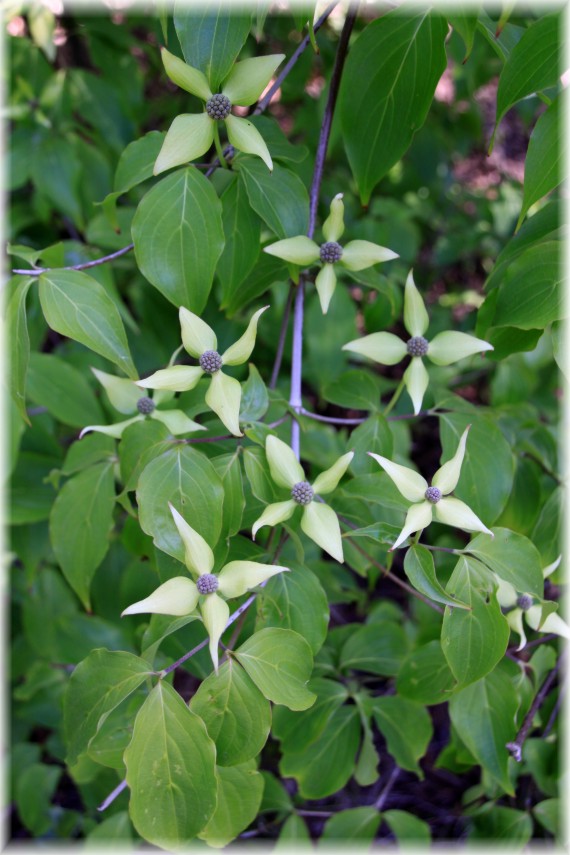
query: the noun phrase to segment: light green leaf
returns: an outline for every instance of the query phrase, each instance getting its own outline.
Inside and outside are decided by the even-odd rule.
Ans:
[[[283,824],[276,844],[273,851],[278,852],[291,853],[291,844],[298,843],[309,846],[311,845],[311,839],[305,822],[298,814],[292,813]]]
[[[510,634],[508,624],[493,593],[494,584],[491,574],[482,564],[472,558],[460,557],[445,590],[471,606],[471,611],[446,607],[442,626],[441,643],[446,659],[460,686],[465,686],[478,680],[492,670],[504,655]]]
[[[217,263],[224,246],[221,204],[210,182],[193,167],[176,171],[159,182],[144,196],[138,207],[133,221],[132,232],[137,262],[144,276],[175,306],[183,306],[197,314],[203,310],[210,292]]]
[[[494,327],[511,326],[526,330],[543,328],[552,322],[566,317],[561,259],[561,247],[559,241],[545,241],[524,251],[506,270],[497,298],[492,323]]]
[[[207,78],[201,71],[184,62],[176,56],[164,48],[161,48],[161,56],[165,70],[170,80],[183,89],[193,95],[205,101],[209,99],[213,94],[208,84]]]
[[[481,535],[474,538],[464,549],[486,565],[502,579],[512,584],[518,592],[534,594],[539,597],[543,597],[544,583],[542,573],[542,562],[539,552],[531,541],[522,535],[504,528],[496,528],[492,530],[496,537],[492,538]]]
[[[109,360],[120,368],[134,381],[139,377],[132,361],[124,328],[117,307],[102,285],[92,277],[80,271],[55,269],[41,275],[39,281],[39,293],[41,305],[47,322],[52,329],[61,334],[77,341]]]
[[[438,15],[423,9],[404,15],[395,10],[370,23],[357,39],[347,58],[340,91],[340,115],[346,151],[363,203],[367,204],[374,188],[380,180],[408,149],[415,132],[424,123],[438,81],[446,66],[444,42],[447,35],[447,22]]]
[[[255,103],[269,83],[275,71],[285,57],[284,54],[273,54],[249,58],[235,64],[223,86],[223,92],[229,99],[233,105],[244,106],[249,106]]]
[[[562,44],[561,21],[560,13],[557,12],[540,18],[529,27],[508,56],[499,79],[497,94],[497,107],[494,137],[497,127],[510,107],[525,97],[555,85],[561,72]]]
[[[449,713],[454,727],[463,742],[487,773],[511,796],[514,792],[508,771],[509,752],[505,744],[514,739],[517,728],[515,717],[519,704],[519,700],[510,679],[500,667],[478,681],[454,694],[449,703]]]
[[[431,837],[430,828],[428,824],[411,813],[401,810],[393,809],[382,813],[382,818],[388,825],[395,836],[400,846],[405,846],[406,844],[413,843],[414,849],[419,846],[429,846],[431,842]]]
[[[63,487],[54,502],[50,517],[50,537],[54,552],[65,577],[86,608],[90,607],[90,586],[93,575],[107,553],[109,546],[109,536],[112,529],[115,498],[112,462],[104,462],[95,465],[74,476]]]
[[[150,693],[135,720],[132,740],[125,752],[126,776],[131,795],[129,809],[135,829],[148,842],[168,850],[182,847],[205,827],[215,811],[217,798],[217,781],[215,773],[215,747],[201,719],[191,712],[183,700],[169,684],[161,680]]]
[[[340,656],[340,668],[363,671],[384,676],[396,676],[407,653],[408,643],[403,627],[395,622],[384,622],[362,626],[349,636],[342,649]]]
[[[267,389],[255,365],[249,363],[249,379],[242,385],[242,397],[240,407],[240,422],[255,421],[261,418],[267,410],[269,403],[268,398]]]
[[[109,844],[119,844],[123,850],[128,850],[128,844],[133,840],[133,832],[131,823],[127,811],[121,811],[105,819],[94,827],[95,828],[86,835],[86,840],[88,844],[94,844],[98,846],[109,846]]]
[[[374,737],[368,719],[361,715],[361,722],[363,729],[363,737],[354,774],[355,781],[361,786],[369,786],[376,782],[379,778],[378,765],[380,758],[374,744]]]
[[[440,640],[434,640],[412,651],[404,661],[398,674],[396,685],[399,695],[422,704],[431,705],[442,703],[448,700],[456,682],[441,648]]]
[[[372,706],[375,721],[387,742],[388,750],[400,767],[413,772],[423,779],[423,773],[417,761],[425,755],[433,734],[433,729],[430,717],[424,706],[404,698],[396,696],[384,696],[373,699]]]
[[[409,580],[416,589],[429,598],[445,605],[461,608],[470,608],[466,604],[447,594],[437,579],[433,557],[430,551],[420,545],[416,545],[407,550],[404,561],[404,570]]]
[[[119,461],[121,477],[126,492],[136,489],[139,477],[148,463],[172,447],[168,430],[165,425],[156,420],[146,419],[135,423],[125,429],[122,435],[119,447]]]
[[[332,794],[343,788],[353,773],[361,735],[360,718],[356,706],[342,706],[331,715],[324,729],[314,741],[298,750],[292,750],[284,753],[279,766],[281,774],[286,777],[294,777],[298,783],[300,795],[308,799],[320,799]]]
[[[103,725],[110,713],[141,684],[152,673],[147,662],[128,652],[98,649],[91,652],[88,657],[78,664],[72,672],[64,697],[63,705],[64,727],[68,750],[66,760],[69,766],[75,765],[79,756],[87,750],[91,741]]]
[[[203,831],[198,836],[213,848],[223,848],[249,826],[257,816],[263,795],[264,779],[257,770],[255,761],[252,760],[246,763],[229,767],[217,767],[216,774],[218,780],[217,803],[216,810]]]
[[[26,408],[26,385],[30,351],[30,343],[27,323],[26,306],[26,298],[31,285],[35,279],[31,277],[18,277],[18,279],[12,280],[15,286],[7,306],[5,322],[7,332],[9,371],[9,385],[12,396],[22,418],[29,423]]]
[[[104,416],[91,388],[82,374],[69,363],[52,354],[31,353],[27,381],[27,392],[30,399],[39,406],[43,406],[62,423],[76,427],[83,427],[88,424],[104,422]]]
[[[217,542],[221,529],[224,493],[221,481],[211,462],[201,453],[188,446],[177,446],[153,459],[145,468],[138,481],[137,498],[139,509],[139,521],[143,531],[153,537],[155,546],[184,563],[184,548],[168,506],[169,501],[181,513],[192,519],[193,528],[212,546]]]
[[[242,436],[239,423],[239,417],[241,398],[241,385],[238,380],[219,370],[213,374],[205,397],[206,404],[213,410],[227,430],[235,436]]]
[[[381,814],[373,807],[364,806],[339,811],[326,822],[320,840],[346,843],[349,839],[355,846],[359,847],[366,843],[371,844],[374,840],[382,818]]]
[[[273,172],[269,172],[266,166],[256,158],[246,157],[236,161],[235,167],[239,172],[239,180],[244,183],[251,206],[279,238],[286,238],[305,234],[308,226],[308,193],[300,178],[294,173],[278,164],[274,165]]]
[[[305,710],[314,703],[316,696],[306,688],[313,666],[313,659],[310,646],[300,634],[287,629],[268,628],[255,633],[234,654],[265,697],[277,704],[282,704],[294,710]]]
[[[313,654],[317,653],[324,641],[327,633],[329,617],[328,601],[324,590],[316,577],[308,568],[290,563],[291,572],[280,574],[269,580],[257,600],[258,615],[256,628],[277,627],[294,630],[304,637],[311,647]]]
[[[221,665],[217,674],[210,674],[202,683],[190,702],[190,709],[202,718],[210,736],[216,744],[217,762],[219,766],[232,766],[243,763],[257,756],[265,744],[271,724],[271,712],[269,702],[250,679],[239,663],[231,658]]]
[[[174,24],[184,57],[187,63],[205,73],[213,93],[219,92],[222,83],[228,75],[250,32],[252,21],[251,11],[240,14],[228,14],[228,10],[223,0],[215,0],[203,8],[192,6],[178,0],[174,6]]]
[[[561,133],[560,123],[561,101],[560,95],[538,119],[531,135],[525,161],[524,188],[522,208],[517,225],[519,227],[531,206],[559,185],[562,178],[562,165],[564,161],[564,137]]]
[[[146,180],[152,177],[154,164],[164,140],[165,132],[151,131],[145,135],[129,144],[122,153],[117,166],[114,181],[114,192],[118,194],[124,193]]]
[[[162,147],[153,168],[153,174],[158,175],[165,171],[177,166],[181,166],[199,158],[210,149],[214,140],[214,122],[205,112],[197,114],[181,114],[174,119],[167,133]]]
[[[231,114],[226,117],[225,124],[229,142],[235,149],[243,153],[255,155],[262,159],[269,171],[273,169],[273,163],[266,144],[262,136],[252,122],[244,118],[239,118]]]

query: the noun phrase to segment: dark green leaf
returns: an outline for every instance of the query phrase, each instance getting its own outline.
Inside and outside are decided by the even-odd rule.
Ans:
[[[232,536],[238,533],[241,528],[245,503],[240,462],[238,452],[218,456],[210,460],[223,483],[224,495],[222,529],[222,534],[226,536]]]
[[[473,46],[478,21],[477,8],[474,7],[475,14],[471,14],[466,10],[463,12],[455,12],[448,16],[449,23],[460,35],[465,45],[465,55],[463,62],[465,63],[470,56]]]
[[[388,423],[382,415],[377,413],[371,416],[362,424],[357,427],[351,434],[349,448],[355,452],[355,457],[351,464],[351,470],[355,475],[371,474],[378,471],[378,464],[365,452],[372,452],[386,457],[391,458],[393,449],[393,437]]]
[[[364,843],[371,844],[376,836],[381,820],[381,814],[373,807],[358,807],[340,811],[327,821],[320,839],[324,841],[354,841],[356,845],[360,846]]]
[[[326,385],[323,391],[323,397],[331,403],[347,408],[365,410],[376,410],[380,403],[381,388],[377,377],[362,370],[351,370],[345,372],[332,382]]]
[[[50,815],[51,800],[63,770],[58,766],[37,763],[30,766],[22,772],[18,779],[16,788],[15,799],[18,813],[23,824],[34,836],[40,837],[45,834],[52,826],[53,821]]]
[[[202,313],[210,292],[217,263],[224,246],[221,204],[210,182],[196,168],[191,167],[176,171],[160,181],[144,196],[137,209],[132,226],[132,234],[137,262],[144,276],[176,307],[184,306],[195,313]]]
[[[271,173],[259,158],[247,157],[238,160],[235,165],[239,172],[239,180],[244,183],[251,206],[275,234],[280,239],[306,234],[308,223],[308,210],[309,202],[307,190],[298,175],[275,163]]]
[[[41,304],[47,323],[55,331],[79,342],[114,363],[132,379],[138,379],[138,375],[130,354],[123,324],[116,306],[103,287],[92,277],[80,271],[53,270],[40,276],[39,292]]]
[[[416,589],[429,598],[445,605],[461,608],[470,608],[466,604],[448,595],[438,581],[435,571],[434,559],[430,551],[420,545],[415,545],[406,551],[404,562],[404,569],[409,580]]]
[[[492,839],[497,841],[497,846],[506,845],[510,847],[526,847],[533,834],[533,821],[527,812],[503,806],[495,805],[489,809],[476,812],[472,818],[473,824],[468,837],[469,841],[480,841]]]
[[[396,686],[398,692],[401,696],[426,705],[433,705],[442,703],[448,700],[456,682],[444,655],[439,640],[434,640],[412,651],[404,661],[398,674]]]
[[[424,706],[404,698],[396,696],[382,696],[374,699],[372,705],[375,722],[387,741],[388,750],[400,767],[413,772],[423,779],[423,773],[418,763],[419,759],[425,755],[433,734],[433,729],[430,717]]]
[[[414,848],[424,845],[429,846],[431,842],[430,826],[410,812],[394,809],[382,812],[382,818],[388,825],[395,836],[400,846],[404,846],[412,841]]]
[[[216,272],[222,286],[222,302],[230,302],[234,296],[239,297],[240,285],[254,267],[260,253],[260,221],[250,205],[244,184],[236,177],[221,196],[222,208],[222,220],[225,237],[225,247],[218,261]]]
[[[269,403],[267,389],[255,365],[249,363],[249,375],[247,380],[242,386],[242,397],[240,407],[240,422],[257,421],[264,415],[268,408]]]
[[[530,138],[525,164],[523,203],[517,226],[521,224],[530,207],[560,184],[562,177],[562,164],[563,156],[560,123],[561,99],[560,95],[538,119]]]
[[[15,287],[13,291],[6,310],[6,328],[9,333],[8,340],[9,380],[10,390],[15,403],[21,416],[25,421],[29,421],[26,410],[26,384],[30,350],[30,343],[27,324],[26,307],[26,296],[34,280],[30,277],[19,277],[14,282]]]
[[[542,598],[544,585],[540,554],[532,542],[522,535],[504,528],[493,528],[494,538],[483,535],[478,535],[466,546],[466,551],[473,555],[486,565],[502,579],[513,585],[517,591],[532,594]]]
[[[304,636],[315,655],[323,644],[327,632],[329,617],[327,597],[317,578],[307,567],[295,566],[288,562],[291,572],[278,574],[269,580],[258,598],[258,619],[257,623],[259,627],[279,627],[293,630]]]
[[[119,460],[121,477],[126,491],[135,490],[140,476],[147,464],[171,448],[170,435],[166,426],[157,419],[146,419],[128,426],[122,435],[119,447]]]
[[[566,316],[560,256],[560,245],[558,241],[546,241],[528,249],[519,256],[507,269],[497,299],[492,324],[496,326],[512,326],[527,330],[543,328],[553,321],[560,320]]]
[[[339,106],[346,151],[363,204],[368,204],[373,189],[407,150],[415,133],[423,124],[432,101],[436,85],[446,66],[445,41],[447,34],[447,22],[438,15],[423,9],[404,15],[395,10],[370,23],[359,37],[349,54],[342,80]]]
[[[52,354],[31,353],[28,375],[28,396],[36,404],[44,407],[62,423],[76,427],[83,427],[90,424],[101,424],[104,420],[103,413],[93,392],[83,375],[70,364]]]
[[[264,779],[257,770],[255,761],[252,760],[239,766],[217,767],[216,774],[218,780],[217,803],[216,810],[205,828],[198,836],[210,846],[216,848],[224,847],[252,823],[259,811],[264,787]]]
[[[393,676],[397,674],[408,650],[408,642],[402,626],[392,622],[384,622],[379,624],[372,624],[364,626],[352,633],[342,648],[340,663],[340,668],[363,671],[384,676]]]
[[[32,179],[38,190],[48,198],[58,212],[70,218],[76,226],[82,229],[84,225],[83,216],[79,199],[79,184],[81,173],[81,167],[73,145],[65,137],[54,134],[41,137],[39,142],[35,149],[32,161]]]

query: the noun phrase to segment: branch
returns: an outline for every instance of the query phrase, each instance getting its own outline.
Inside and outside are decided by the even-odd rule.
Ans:
[[[16,269],[11,270],[13,274],[25,275],[34,277],[50,271],[54,269],[63,270],[76,270],[78,271],[94,267],[115,259],[131,251],[134,247],[134,242],[127,246],[110,254],[88,262],[81,263],[76,265],[54,268]]]
[[[277,382],[281,366],[284,348],[293,298],[294,286],[295,285],[291,284],[289,291],[285,308],[281,324],[276,354],[270,381],[268,389],[275,389]]]
[[[534,718],[538,710],[544,701],[549,691],[557,676],[562,657],[560,657],[551,671],[550,671],[536,695],[532,704],[514,741],[506,743],[506,747],[517,762],[521,762],[522,758],[522,747],[532,726]]]
[[[351,6],[348,11],[340,37],[317,147],[313,177],[309,195],[309,221],[307,236],[312,239],[314,233],[318,201],[336,101],[350,37],[356,18],[357,6]],[[298,413],[301,406],[303,328],[304,314],[304,278],[300,277],[295,300],[292,351],[291,383],[289,404]],[[297,420],[293,420],[291,428],[291,446],[297,458],[300,458],[300,426]]]

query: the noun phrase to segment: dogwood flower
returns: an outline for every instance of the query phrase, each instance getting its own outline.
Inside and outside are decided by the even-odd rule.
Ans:
[[[505,611],[505,616],[511,629],[520,636],[521,640],[517,650],[521,650],[526,645],[527,641],[523,625],[523,619],[530,628],[540,633],[553,633],[570,640],[570,627],[557,613],[550,611],[551,603],[540,600],[528,593],[518,593],[512,584],[495,575],[498,583],[497,598],[500,605]],[[546,578],[560,565],[561,555],[557,560],[543,569],[543,577]]]
[[[103,387],[108,398],[113,407],[120,412],[127,415],[139,412],[136,416],[112,425],[91,425],[84,428],[79,435],[80,439],[87,433],[93,431],[105,434],[115,438],[120,438],[127,427],[148,417],[159,421],[165,424],[171,434],[175,436],[199,430],[207,429],[191,419],[180,409],[162,410],[156,408],[172,398],[172,393],[166,392],[160,392],[152,397],[141,396],[141,392],[138,386],[134,381],[124,378],[120,378],[97,369],[91,368],[94,374]]]
[[[221,369],[223,365],[235,366],[247,361],[254,348],[259,316],[270,307],[266,306],[254,313],[244,334],[221,355],[217,351],[217,338],[215,333],[207,323],[184,307],[180,307],[179,314],[183,346],[188,353],[199,360],[199,366],[174,365],[158,371],[143,380],[137,381],[137,385],[144,388],[181,392],[193,389],[205,373],[211,374],[211,382],[205,397],[206,404],[213,410],[228,430],[236,436],[242,436],[239,426],[239,415],[241,399],[241,384],[235,379],[223,373]]]
[[[365,240],[352,240],[342,247],[338,242],[344,231],[344,216],[343,193],[338,193],[330,204],[330,213],[322,228],[325,243],[319,245],[307,236],[298,236],[278,241],[264,248],[265,252],[289,262],[305,267],[313,265],[320,260],[322,267],[315,280],[315,284],[319,297],[323,314],[326,314],[336,286],[337,277],[335,271],[336,263],[349,270],[358,271],[398,257],[397,253],[389,249]]]
[[[342,349],[363,355],[383,365],[392,365],[398,363],[408,355],[412,357],[409,365],[403,375],[403,380],[412,401],[416,415],[420,412],[424,394],[430,378],[421,358],[427,356],[434,364],[442,366],[451,364],[479,352],[490,351],[494,349],[488,342],[458,331],[449,331],[439,332],[430,342],[424,336],[429,324],[429,318],[422,298],[413,280],[413,274],[411,270],[406,280],[404,299],[404,326],[411,337],[406,341],[391,333],[379,332],[371,334],[345,344]]]
[[[154,166],[154,175],[200,157],[211,147],[217,133],[216,121],[224,120],[229,141],[233,147],[243,152],[259,156],[271,171],[274,165],[263,137],[250,121],[231,114],[231,106],[249,106],[256,102],[284,57],[284,53],[247,59],[234,64],[219,93],[212,93],[206,76],[199,70],[189,65],[163,48],[162,59],[167,75],[176,85],[205,101],[205,112],[198,114],[183,114],[176,117],[171,125]]]
[[[418,473],[377,454],[368,451],[369,456],[375,459],[389,476],[404,497],[414,503],[408,511],[402,531],[389,551],[394,550],[404,542],[408,536],[427,527],[434,517],[439,522],[460,528],[466,531],[480,531],[495,536],[465,503],[454,497],[448,496],[455,488],[458,482],[465,453],[466,442],[470,426],[468,426],[461,436],[457,450],[454,456],[440,467],[434,475],[431,485]]]
[[[291,448],[275,436],[269,435],[266,440],[266,453],[272,479],[277,485],[290,490],[290,497],[287,501],[269,504],[252,527],[252,535],[254,540],[259,529],[266,525],[274,526],[289,519],[299,505],[303,507],[301,527],[305,534],[326,552],[342,564],[344,560],[340,527],[337,515],[327,504],[313,500],[317,494],[326,494],[333,491],[346,471],[354,455],[351,451],[342,456],[328,469],[320,474],[312,484],[306,482],[304,471]]]
[[[123,611],[121,616],[143,613],[152,613],[175,616],[186,616],[198,609],[209,636],[209,649],[216,673],[218,669],[218,643],[229,619],[229,609],[226,600],[241,596],[280,572],[289,572],[289,568],[276,565],[266,565],[258,562],[238,560],[225,564],[217,575],[212,573],[214,566],[214,555],[208,543],[187,523],[179,512],[169,503],[172,515],[185,549],[185,564],[195,581],[182,576],[175,577],[162,584],[148,597],[129,606]]]

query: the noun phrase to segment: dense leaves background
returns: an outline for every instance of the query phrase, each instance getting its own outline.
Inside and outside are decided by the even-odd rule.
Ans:
[[[11,819],[14,838],[150,841],[165,848],[196,836],[221,847],[239,835],[266,840],[505,840],[518,844],[558,836],[559,688],[554,683],[536,714],[518,765],[507,751],[557,657],[557,637],[529,632],[530,644],[520,652],[495,597],[497,575],[540,600],[557,601],[563,588],[560,567],[543,583],[542,570],[558,558],[562,511],[558,459],[562,301],[557,190],[560,179],[560,14],[513,9],[502,21],[483,10],[447,16],[421,9],[402,16],[368,8],[357,18],[342,79],[319,200],[317,234],[336,193],[344,193],[346,234],[392,248],[400,258],[369,270],[342,274],[326,318],[311,284],[307,285],[302,404],[332,423],[301,415],[301,455],[310,480],[349,449],[357,455],[330,503],[343,520],[345,565],[328,560],[292,519],[280,537],[264,529],[253,545],[249,530],[267,504],[283,498],[270,477],[263,446],[270,430],[289,443],[290,334],[279,375],[271,381],[292,270],[261,246],[307,232],[313,164],[344,13],[337,8],[317,34],[320,53],[305,49],[264,115],[251,116],[275,160],[272,174],[256,156],[237,154],[230,170],[185,167],[153,179],[152,168],[172,119],[202,106],[168,80],[160,63],[160,44],[200,68],[218,85],[238,58],[296,50],[312,12],[278,15],[266,7],[232,17],[213,3],[204,14],[181,8],[152,17],[125,11],[93,15],[16,7],[7,10],[10,217],[7,226],[11,266],[50,268],[40,276],[14,275],[5,288],[9,343],[8,451],[11,572]],[[166,366],[180,342],[179,305],[198,313],[217,331],[220,352],[238,338],[254,310],[267,304],[250,364],[231,371],[243,384],[242,439],[231,438],[204,402],[207,380],[171,403],[209,430],[180,443],[160,421],[140,421],[116,439],[95,432],[78,440],[79,429],[126,419],[111,406],[90,368],[134,379]],[[204,640],[204,625],[194,617],[118,617],[125,607],[183,571],[183,551],[167,508],[175,502],[214,549],[216,562],[279,559],[291,572],[272,578],[223,641],[236,652],[214,677],[206,650],[201,650],[153,687],[154,676]],[[382,368],[340,349],[362,334],[389,329],[402,337],[403,284],[411,267],[430,314],[430,337],[447,328],[475,334],[494,344],[494,351],[444,368],[432,365],[422,416],[414,418],[405,393],[388,416],[383,412],[402,375],[402,365]],[[468,452],[456,492],[495,532],[495,541],[433,524],[417,546],[389,554],[408,505],[365,451],[373,451],[431,476],[470,423]],[[113,261],[81,271],[61,270],[116,252]],[[96,809],[126,776],[127,786],[102,813]],[[164,779],[179,769],[178,788],[164,788]]]

